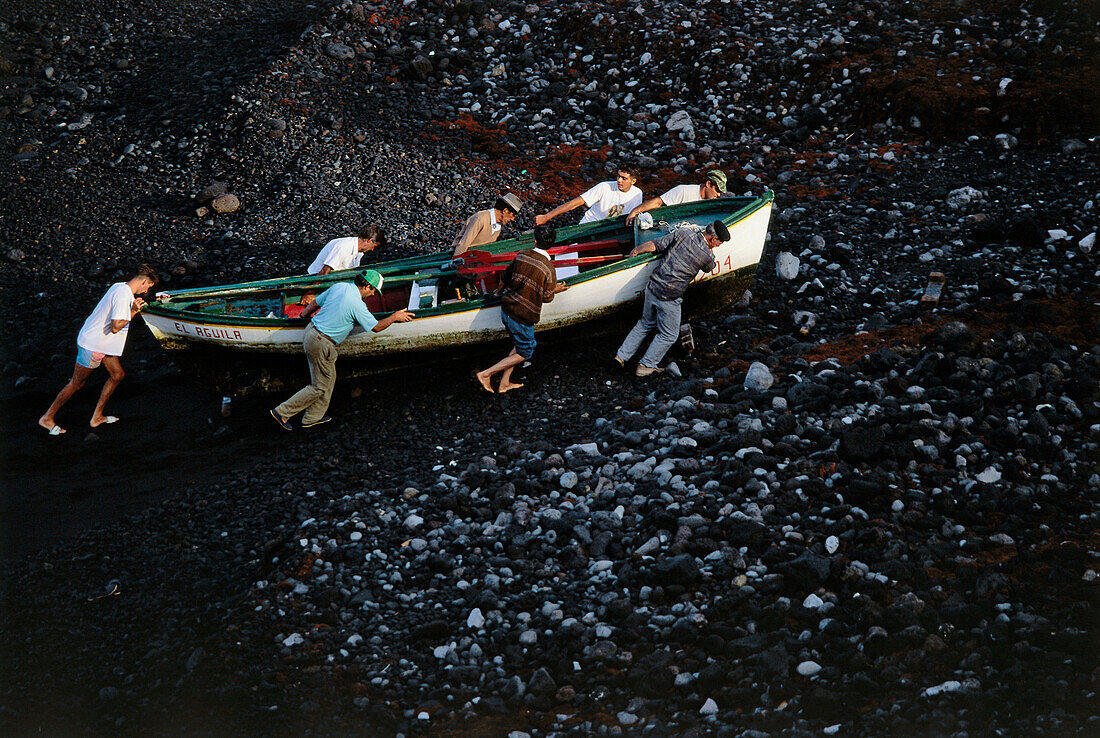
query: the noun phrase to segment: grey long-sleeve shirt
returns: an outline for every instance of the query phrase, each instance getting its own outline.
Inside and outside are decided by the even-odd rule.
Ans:
[[[716,261],[702,234],[687,228],[680,228],[653,241],[657,253],[667,252],[663,260],[651,275],[647,288],[658,300],[673,300],[682,296],[687,287],[700,271],[710,272],[716,265]]]

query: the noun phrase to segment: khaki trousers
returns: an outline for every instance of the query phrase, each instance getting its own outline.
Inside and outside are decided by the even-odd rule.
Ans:
[[[318,421],[324,416],[329,406],[336,378],[335,365],[338,355],[337,347],[328,337],[323,335],[311,324],[306,329],[303,341],[303,347],[310,371],[311,383],[276,408],[276,412],[282,417],[288,419],[305,410],[302,422],[307,425]]]

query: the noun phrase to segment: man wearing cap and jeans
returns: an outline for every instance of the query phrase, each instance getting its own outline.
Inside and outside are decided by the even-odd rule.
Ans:
[[[656,334],[636,369],[636,376],[645,377],[659,371],[658,365],[679,335],[682,299],[683,293],[699,272],[711,272],[717,264],[711,251],[730,239],[729,231],[721,220],[716,220],[701,233],[689,228],[680,228],[661,237],[635,247],[629,256],[651,252],[665,253],[665,257],[652,274],[645,290],[642,316],[617,351],[615,360],[621,367],[634,356],[649,333],[656,328]]]
[[[706,173],[706,178],[701,185],[680,185],[672,188],[661,195],[646,201],[633,209],[626,218],[627,225],[632,225],[636,217],[642,213],[659,207],[676,205],[717,198],[727,192],[727,178],[725,173],[719,170],[712,170]]]
[[[302,317],[313,319],[304,332],[303,345],[310,371],[311,383],[269,413],[284,430],[293,430],[288,419],[304,411],[301,427],[306,428],[328,422],[332,419],[325,414],[329,406],[336,377],[335,366],[338,355],[337,346],[343,342],[356,323],[366,331],[381,332],[394,323],[411,321],[415,316],[403,308],[380,321],[376,320],[365,305],[364,299],[382,290],[383,278],[376,270],[367,270],[355,276],[354,283],[342,282],[335,284],[319,295],[302,313]]]

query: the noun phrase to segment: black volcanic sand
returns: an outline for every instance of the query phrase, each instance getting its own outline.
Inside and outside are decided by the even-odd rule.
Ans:
[[[1100,363],[1097,262],[1096,12],[1059,0],[1011,10],[998,3],[791,2],[779,7],[726,3],[417,3],[16,3],[0,6],[0,275],[7,311],[0,324],[3,575],[0,728],[4,734],[633,735],[1087,735],[1096,734]],[[124,422],[88,431],[101,373],[57,416],[68,435],[49,438],[34,423],[72,371],[76,330],[107,286],[143,260],[163,271],[168,289],[299,273],[326,240],[380,220],[394,241],[378,259],[439,250],[470,213],[507,188],[526,199],[516,229],[611,172],[620,157],[642,164],[647,195],[721,166],[736,193],[777,191],[771,233],[748,304],[694,323],[697,354],[673,356],[684,376],[641,381],[608,367],[613,338],[543,348],[518,393],[490,399],[469,380],[477,359],[338,384],[329,426],[286,434],[265,413],[278,397],[238,398],[223,418],[219,398],[178,371],[142,325],[134,326],[123,362],[129,374],[108,408]],[[213,215],[196,198],[215,181],[240,198],[237,212]],[[925,313],[917,302],[930,271],[948,275],[939,309]],[[120,594],[97,598],[117,578]]]

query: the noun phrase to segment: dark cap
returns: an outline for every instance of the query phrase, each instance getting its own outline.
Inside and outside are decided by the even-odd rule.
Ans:
[[[720,243],[724,243],[730,241],[730,234],[728,229],[724,223],[720,220],[715,220],[706,230],[711,233],[718,239]]]

